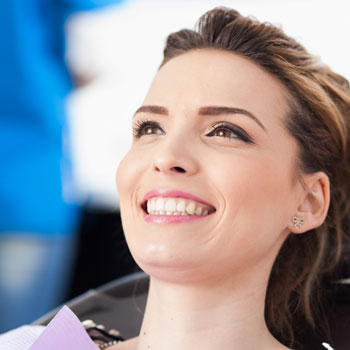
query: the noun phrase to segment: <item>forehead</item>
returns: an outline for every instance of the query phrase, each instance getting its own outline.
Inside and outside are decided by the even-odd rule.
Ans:
[[[287,109],[287,99],[288,93],[283,84],[257,64],[246,58],[233,53],[215,49],[200,49],[190,51],[174,58],[169,61],[160,69],[152,83],[145,100],[146,104],[160,104],[170,108],[198,108],[203,105],[225,105],[248,109],[253,113],[258,115],[271,114],[284,116]]]

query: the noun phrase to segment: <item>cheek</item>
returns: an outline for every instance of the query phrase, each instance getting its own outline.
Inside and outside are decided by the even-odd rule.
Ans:
[[[292,167],[286,162],[281,162],[269,157],[260,154],[259,157],[240,157],[231,163],[226,163],[225,169],[216,167],[214,174],[218,180],[214,183],[219,184],[225,207],[225,215],[228,221],[233,225],[232,229],[247,232],[248,231],[277,230],[280,232],[283,228],[287,214],[289,210],[288,206],[290,197],[292,192],[291,182]],[[226,174],[225,178],[221,175]]]
[[[123,231],[129,247],[133,254],[130,244],[133,240],[131,239],[132,233],[137,231],[134,209],[133,207],[135,202],[135,192],[138,186],[138,180],[142,171],[140,168],[140,163],[133,153],[129,151],[120,163],[117,171],[116,178],[117,187],[120,200],[120,208],[122,221]]]
[[[121,214],[123,225],[129,226],[129,223],[132,222],[132,211],[133,199],[137,185],[137,180],[140,174],[139,163],[130,151],[122,160],[119,165],[116,176],[116,180],[117,188],[120,200],[120,206]]]
[[[231,267],[244,266],[253,266],[260,261],[273,261],[287,234],[285,230],[288,216],[288,200],[291,188],[289,181],[290,175],[287,166],[283,167],[275,162],[261,157],[254,159],[242,157],[236,166],[216,167],[212,174],[217,176],[215,185],[220,184],[220,188],[215,189],[221,193],[223,204],[222,215],[215,230],[213,242],[216,246],[212,251],[217,251],[219,246],[221,253],[221,259],[232,261]],[[234,250],[235,256],[231,256]],[[223,172],[226,176],[222,176]]]
[[[118,192],[121,199],[121,204],[126,201],[122,200],[127,196],[130,196],[134,189],[137,182],[137,179],[141,171],[140,168],[140,163],[137,158],[133,154],[130,150],[120,163],[118,169],[117,168],[116,180]]]
[[[116,175],[116,183],[118,192],[120,199],[120,205],[122,205],[124,201],[123,199],[125,194],[126,193],[127,193],[128,182],[126,181],[129,170],[127,165],[128,163],[127,159],[128,155],[126,155],[119,164]]]

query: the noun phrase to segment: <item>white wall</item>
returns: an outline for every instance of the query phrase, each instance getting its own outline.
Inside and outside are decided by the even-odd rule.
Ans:
[[[225,6],[232,7],[245,15],[252,15],[262,21],[268,21],[282,26],[286,33],[297,39],[311,52],[317,55],[334,70],[350,78],[350,49],[349,45],[350,25],[350,0],[238,0],[234,1],[184,0],[169,1],[153,0],[126,0],[123,5],[92,13],[83,14],[75,17],[68,25],[69,41],[69,59],[73,67],[81,73],[96,75],[94,82],[72,94],[69,102],[77,180],[85,199],[98,205],[117,207],[118,201],[115,186],[115,171],[120,160],[129,147],[131,140],[131,117],[140,104],[162,58],[162,52],[166,36],[171,32],[185,27],[193,28],[195,22],[202,13],[216,6]]]

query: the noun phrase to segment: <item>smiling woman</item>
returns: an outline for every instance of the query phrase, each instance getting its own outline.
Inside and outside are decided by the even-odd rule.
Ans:
[[[197,31],[183,30],[169,35],[164,52],[164,59],[143,103],[134,116],[134,143],[120,165],[117,176],[123,224],[128,244],[136,261],[151,277],[150,291],[140,337],[123,344],[123,348],[148,349],[285,349],[293,344],[293,317],[301,315],[314,326],[314,302],[320,299],[321,284],[338,263],[349,228],[350,168],[349,154],[350,104],[349,82],[331,71],[296,42],[274,26],[243,17],[234,10],[219,8],[206,13],[199,21]]]
[[[171,34],[167,39],[163,61],[142,105],[133,117],[133,145],[118,168],[117,178],[123,226],[130,250],[139,266],[150,275],[150,285],[144,317],[139,336],[120,343],[115,331],[109,333],[89,321],[90,335],[102,350],[210,350],[214,349],[271,350],[332,348],[318,338],[316,346],[295,342],[293,336],[306,322],[316,329],[324,317],[319,313],[324,285],[336,278],[335,272],[345,248],[349,249],[350,212],[350,83],[332,71],[276,27],[244,17],[234,10],[217,8],[201,16],[196,31],[184,30]],[[38,339],[32,348],[58,349],[62,344],[51,340],[60,335],[85,348],[96,349],[77,319],[65,307]],[[69,317],[75,327],[62,326],[64,317]],[[349,349],[347,345],[336,350]]]

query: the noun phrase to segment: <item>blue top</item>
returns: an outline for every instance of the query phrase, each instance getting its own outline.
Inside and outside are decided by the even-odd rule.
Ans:
[[[78,212],[78,204],[73,195],[69,200],[63,193],[72,193],[71,169],[67,144],[67,131],[64,99],[72,88],[72,81],[64,61],[65,51],[64,25],[68,16],[74,12],[94,9],[105,5],[117,3],[121,0],[0,0],[0,181],[0,232],[13,231],[36,232],[40,234],[69,234],[75,229]]]

